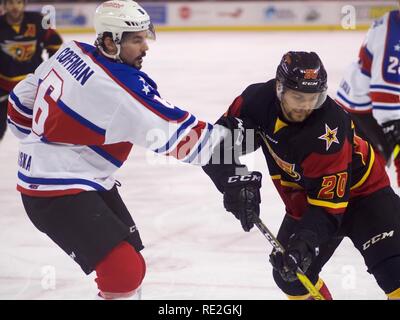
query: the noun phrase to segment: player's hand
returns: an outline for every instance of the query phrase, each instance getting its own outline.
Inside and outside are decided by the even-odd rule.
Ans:
[[[394,120],[386,122],[382,124],[382,129],[385,136],[386,140],[392,149],[398,144],[400,144],[400,119],[396,120]]]
[[[260,211],[259,205],[261,201],[260,192],[262,176],[260,172],[253,171],[246,175],[237,175],[229,177],[224,184],[224,195],[223,197],[225,209],[233,214],[241,223],[243,229],[248,233],[254,225],[255,219],[259,217]]]
[[[283,253],[273,250],[270,256],[270,261],[274,269],[279,272],[283,280],[290,282],[297,280],[296,272],[298,267],[305,273],[319,253],[319,249],[316,236],[312,231],[300,231],[299,233],[293,234],[290,238],[285,252]]]

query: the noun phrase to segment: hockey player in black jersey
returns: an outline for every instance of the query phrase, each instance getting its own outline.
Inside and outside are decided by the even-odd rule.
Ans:
[[[355,127],[348,114],[327,95],[327,74],[317,54],[313,52],[289,52],[283,56],[275,78],[265,83],[252,84],[233,102],[228,111],[218,122],[245,129],[255,129],[255,141],[242,140],[244,145],[254,141],[255,149],[261,147],[265,157],[271,178],[287,210],[277,237],[286,249],[284,254],[273,251],[269,257],[274,269],[273,277],[279,288],[291,299],[309,299],[310,295],[295,276],[296,267],[300,267],[326,299],[332,299],[329,290],[319,276],[321,269],[330,258],[344,237],[349,237],[362,255],[369,272],[373,274],[378,284],[391,299],[400,299],[400,199],[391,188],[384,166],[384,161],[368,142],[357,136]],[[223,195],[224,207],[240,220],[244,230],[248,231],[254,226],[254,217],[259,215],[261,176],[260,172],[248,172],[243,174],[243,166],[235,160],[233,165],[224,160],[217,163],[213,161],[203,168]],[[223,157],[234,145],[226,141],[219,156]]]
[[[53,29],[44,29],[45,23],[42,24],[43,17],[40,13],[25,11],[26,0],[3,0],[2,4],[5,14],[0,17],[0,100],[0,141],[6,132],[7,106],[8,95],[18,82],[24,79],[28,73],[32,73],[42,62],[42,54],[44,49],[48,52],[49,56],[53,55],[58,49],[62,43],[61,36]]]

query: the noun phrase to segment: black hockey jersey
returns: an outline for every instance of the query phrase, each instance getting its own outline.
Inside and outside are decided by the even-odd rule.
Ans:
[[[300,218],[311,205],[323,209],[330,214],[339,214],[344,212],[352,198],[366,195],[389,185],[389,180],[384,168],[384,162],[380,155],[375,153],[369,143],[356,135],[354,125],[348,114],[329,97],[319,109],[314,110],[306,120],[300,123],[287,122],[282,113],[279,100],[276,95],[275,79],[265,83],[252,84],[233,102],[225,116],[232,116],[249,120],[243,123],[252,122],[257,129],[257,139],[256,144],[262,148],[272,180],[286,206],[286,212],[295,218]],[[222,192],[221,181],[233,173],[232,165],[211,165],[203,168]]]
[[[0,84],[0,89],[10,92],[17,83],[25,78],[27,74],[32,73],[42,63],[42,53],[45,48],[50,56],[56,52],[62,43],[61,37],[54,29],[43,29],[42,24],[43,17],[40,13],[34,12],[24,12],[24,18],[20,25],[10,25],[6,20],[5,15],[0,16]]]

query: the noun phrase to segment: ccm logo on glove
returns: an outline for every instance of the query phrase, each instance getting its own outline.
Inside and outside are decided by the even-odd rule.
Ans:
[[[257,181],[261,182],[262,177],[258,175],[254,175],[250,174],[248,175],[244,175],[238,176],[240,175],[234,176],[229,177],[227,183],[235,183],[241,181],[239,182],[244,182]]]

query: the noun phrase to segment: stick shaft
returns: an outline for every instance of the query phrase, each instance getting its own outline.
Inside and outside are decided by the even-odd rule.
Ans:
[[[298,266],[296,273],[296,275],[299,280],[315,300],[325,300],[325,299],[315,286],[312,283],[302,270]],[[268,241],[273,247],[273,248],[282,253],[286,252],[284,248],[277,239],[261,220],[260,218],[255,224]]]

